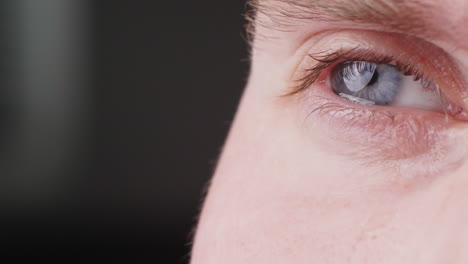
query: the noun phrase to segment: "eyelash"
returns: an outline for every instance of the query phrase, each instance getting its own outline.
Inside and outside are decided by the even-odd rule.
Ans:
[[[410,63],[411,60],[403,61],[392,56],[379,54],[374,51],[358,47],[349,50],[342,49],[332,52],[313,54],[307,55],[316,62],[314,66],[310,68],[306,68],[304,77],[297,80],[289,93],[284,95],[287,96],[298,94],[308,90],[322,78],[324,72],[327,72],[340,63],[348,61],[364,61],[379,64],[393,64],[400,72],[406,76],[412,76],[415,81],[429,82],[432,81],[419,67],[415,66],[414,61]],[[462,120],[468,121],[468,114],[461,106],[451,102],[439,87],[437,83],[434,82],[436,91],[439,95],[446,108],[443,113],[447,122],[449,116]],[[338,110],[343,111],[358,110],[368,112],[373,116],[376,114],[382,114],[393,120],[396,113],[392,112],[391,108],[381,109],[371,108],[362,108],[355,104],[351,106],[340,105],[342,107],[334,107]],[[322,112],[324,107],[334,112],[333,107],[319,106],[315,111]],[[333,104],[339,105],[339,102],[333,103],[327,99],[326,105]],[[383,106],[375,106],[380,108]]]
[[[426,75],[422,73],[422,71],[414,65],[405,62],[397,61],[391,56],[377,54],[372,51],[359,48],[355,48],[350,50],[340,50],[330,53],[309,55],[313,60],[317,61],[316,65],[306,70],[306,75],[297,81],[298,84],[293,87],[292,91],[288,95],[296,94],[304,91],[316,83],[323,72],[331,66],[340,62],[351,61],[365,61],[378,64],[386,64],[394,62],[395,65],[398,71],[402,72],[405,76],[414,76],[415,81],[425,78],[426,80]]]

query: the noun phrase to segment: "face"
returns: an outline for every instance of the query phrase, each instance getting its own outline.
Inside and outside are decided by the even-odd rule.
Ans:
[[[461,0],[442,1],[432,0],[407,1],[329,0],[259,0],[252,3],[255,9],[251,75],[208,193],[196,234],[192,263],[425,263],[468,263],[468,86],[466,82],[468,69],[468,2]]]

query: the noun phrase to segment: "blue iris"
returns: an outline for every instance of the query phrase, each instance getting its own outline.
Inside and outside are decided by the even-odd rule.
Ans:
[[[392,103],[400,88],[402,80],[402,73],[398,71],[395,66],[387,64],[378,64],[362,61],[353,61],[351,62],[346,62],[339,65],[333,70],[331,80],[332,90],[338,95],[343,94],[348,95],[373,102],[377,105],[387,105]]]

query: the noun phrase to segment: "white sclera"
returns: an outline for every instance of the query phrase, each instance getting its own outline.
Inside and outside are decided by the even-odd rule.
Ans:
[[[435,85],[430,85],[433,87],[424,87],[421,80],[415,81],[412,76],[402,76],[401,86],[398,93],[393,101],[391,105],[396,106],[416,108],[427,110],[443,111],[443,106],[441,98]]]

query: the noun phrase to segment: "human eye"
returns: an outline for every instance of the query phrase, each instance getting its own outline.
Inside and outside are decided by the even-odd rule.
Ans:
[[[347,61],[336,66],[331,73],[330,80],[332,91],[339,96],[352,102],[368,105],[381,105],[411,107],[439,111],[449,111],[447,105],[443,105],[442,96],[437,85],[425,78],[418,78],[414,76],[407,76],[399,70],[396,66],[389,63],[377,63],[365,61]]]
[[[386,163],[395,168],[408,168],[401,173],[408,175],[432,175],[440,172],[447,166],[452,165],[461,159],[464,152],[457,143],[467,124],[466,95],[464,81],[453,60],[438,47],[419,39],[413,39],[393,34],[342,32],[330,40],[325,37],[316,43],[298,70],[300,78],[296,78],[291,95],[301,94],[307,121],[325,130],[324,136],[334,144],[327,144],[325,151],[338,151],[346,156],[367,163]],[[329,145],[340,146],[340,150],[335,150]]]
[[[466,114],[463,108],[450,101],[438,84],[425,77],[416,66],[404,62],[394,61],[391,56],[382,56],[373,54],[368,50],[354,49],[350,51],[339,51],[326,55],[326,57],[321,59],[317,59],[320,63],[310,70],[315,77],[331,64],[334,64],[328,72],[327,83],[335,94],[340,97],[351,102],[364,105],[390,106],[423,109],[441,112],[452,117],[465,118]],[[342,62],[336,63],[341,60]]]

